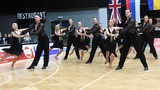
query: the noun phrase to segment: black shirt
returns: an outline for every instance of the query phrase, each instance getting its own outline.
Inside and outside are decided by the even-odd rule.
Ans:
[[[31,26],[30,30],[30,34],[33,35],[37,35],[39,37],[47,36],[45,30],[44,24],[40,22],[39,24],[38,22],[37,29],[38,30],[35,30],[35,26],[36,24]]]
[[[122,29],[120,33],[123,34],[130,33],[135,34],[136,32],[135,20],[131,18],[129,18],[127,22],[126,20],[126,23],[124,24],[123,31]]]
[[[94,38],[95,36],[98,37],[100,35],[101,31],[100,32],[101,29],[99,25],[100,24],[96,24],[89,30],[88,31],[93,34]]]

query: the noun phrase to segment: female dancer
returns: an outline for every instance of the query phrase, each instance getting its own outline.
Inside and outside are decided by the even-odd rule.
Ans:
[[[11,68],[13,68],[15,63],[16,63],[18,57],[22,52],[22,47],[21,38],[26,37],[24,36],[29,36],[29,34],[28,33],[24,35],[21,35],[21,34],[24,30],[28,30],[26,29],[18,29],[18,24],[16,23],[12,23],[12,27],[13,31],[11,33],[12,38],[12,42],[10,48],[5,48],[7,49],[3,48],[5,49],[1,49],[6,52],[2,58],[1,57],[0,61],[2,61],[11,54],[12,55],[14,55],[14,60],[12,61]]]
[[[118,35],[118,34],[116,30],[117,30],[113,25],[113,21],[111,20],[109,20],[109,27],[107,31],[107,34],[108,38],[106,40],[106,58],[105,65],[108,61],[108,57],[110,59],[109,66],[109,68],[112,68],[112,63],[114,59],[114,55],[116,48],[116,39]]]
[[[54,48],[60,48],[59,52],[57,53],[55,57],[57,61],[58,59],[59,54],[60,55],[63,50],[63,38],[62,37],[66,34],[61,32],[63,31],[61,30],[66,30],[64,29],[60,29],[60,25],[59,24],[55,26],[55,31],[54,36],[55,34],[54,38],[58,38],[54,40],[57,40],[54,42],[57,42],[52,45],[54,46],[51,46],[50,51]]]
[[[82,23],[80,22],[78,22],[78,29],[76,31],[78,35],[77,40],[78,47],[81,52],[80,58],[81,62],[82,60],[83,62],[84,50],[87,50],[86,45],[85,36],[86,38],[86,33],[82,26]]]

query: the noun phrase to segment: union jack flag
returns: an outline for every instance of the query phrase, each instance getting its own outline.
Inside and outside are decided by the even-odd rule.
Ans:
[[[109,11],[110,19],[111,19],[115,18],[116,20],[117,25],[118,23],[121,24],[122,23],[121,14],[121,0],[109,0]]]

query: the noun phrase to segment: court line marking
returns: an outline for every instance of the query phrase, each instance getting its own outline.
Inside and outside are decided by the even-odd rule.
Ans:
[[[59,68],[60,70],[59,65],[56,64],[57,69],[56,70],[56,71],[49,76],[41,80],[30,85],[20,89],[19,90],[31,87],[41,83],[49,79],[55,75],[59,70]]]
[[[79,89],[79,90],[83,90],[89,86],[93,84],[101,79],[115,71],[115,69],[112,69],[112,70],[106,73],[94,80],[84,86]],[[129,61],[125,63],[127,64],[131,61],[133,60],[129,60]]]
[[[2,86],[7,83],[11,81],[12,79],[12,77],[10,75],[4,74],[3,75],[8,77],[9,79],[6,81],[0,84],[0,86]],[[12,63],[13,62],[10,62],[6,63],[0,64],[2,66],[3,65],[7,65]],[[23,61],[17,61],[20,62],[24,62],[26,60],[21,60]]]
[[[0,86],[2,86],[7,83],[11,81],[12,79],[12,77],[6,74],[3,74],[3,75],[8,77],[9,79],[6,81],[0,84]]]

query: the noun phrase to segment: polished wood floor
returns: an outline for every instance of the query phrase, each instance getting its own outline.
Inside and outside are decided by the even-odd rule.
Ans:
[[[134,53],[129,54],[128,58],[123,69],[119,71],[115,71],[115,67],[116,67],[119,60],[119,57],[115,58],[112,69],[108,69],[108,65],[104,65],[104,59],[102,55],[99,56],[96,54],[92,64],[84,64],[84,62],[81,62],[77,60],[75,54],[71,55],[66,61],[62,60],[64,53],[61,54],[58,61],[54,60],[54,56],[50,56],[50,58],[49,67],[45,70],[41,70],[41,65],[42,67],[43,60],[40,61],[38,66],[33,70],[27,70],[26,68],[31,64],[32,60],[21,61],[17,62],[14,69],[10,69],[10,63],[2,65],[0,65],[0,90],[160,90],[160,60],[155,60],[151,54],[147,51],[145,53],[149,67],[149,71],[143,71],[143,69],[142,65],[139,60],[140,59],[132,60],[135,55]],[[86,53],[84,58],[85,62],[89,57],[89,53]],[[158,52],[159,57],[160,56],[160,52]]]

